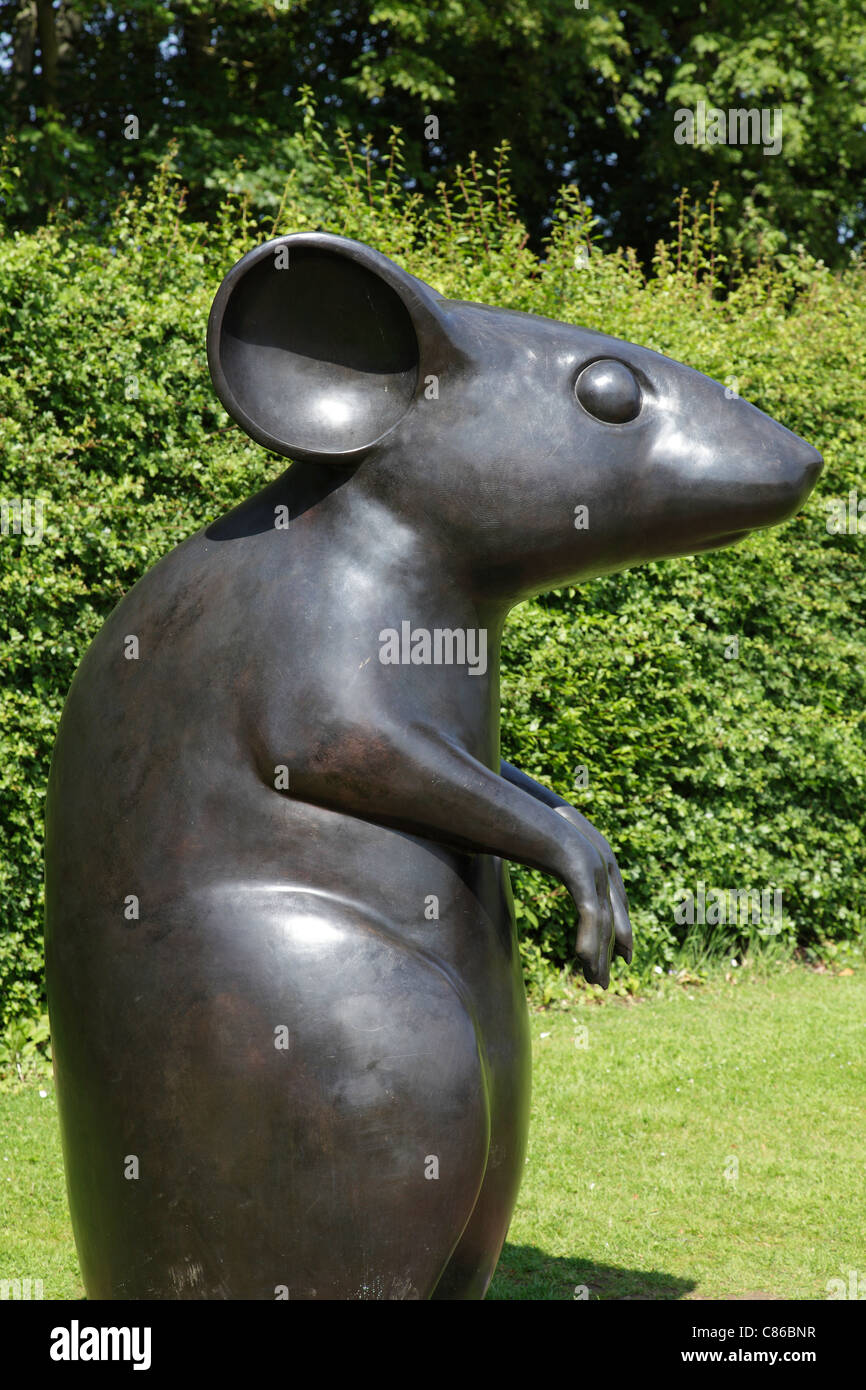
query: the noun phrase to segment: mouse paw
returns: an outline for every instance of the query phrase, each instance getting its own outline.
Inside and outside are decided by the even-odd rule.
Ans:
[[[612,956],[621,956],[627,964],[631,962],[633,951],[633,938],[626,891],[618,864],[609,843],[594,826],[573,807],[565,805],[556,807],[557,813],[583,837],[595,850],[603,865],[605,882],[596,888],[596,912],[582,912],[577,941],[577,953],[587,980],[592,983],[600,983],[606,988],[609,981],[609,967]],[[605,958],[599,953],[603,942],[596,938],[599,927],[598,910],[604,915],[605,899],[611,912],[613,928]],[[571,891],[580,912],[581,904],[569,884]],[[586,882],[586,870],[580,880]],[[589,959],[584,953],[589,949]]]

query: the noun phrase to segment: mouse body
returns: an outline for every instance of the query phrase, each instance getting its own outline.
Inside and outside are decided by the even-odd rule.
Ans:
[[[162,558],[119,603],[81,662],[62,715],[51,769],[46,816],[46,972],[70,1211],[90,1299],[483,1299],[495,1269],[523,1176],[530,1101],[530,1044],[507,860],[557,875],[575,900],[576,952],[587,978],[607,985],[612,954],[632,954],[625,889],[609,844],[575,807],[499,759],[499,649],[507,611],[532,594],[652,559],[715,548],[795,514],[816,481],[822,460],[810,445],[706,377],[649,349],[537,316],[447,300],[368,246],[326,233],[298,233],[254,249],[227,274],[211,310],[207,346],[216,391],[228,411],[256,441],[294,461],[280,478]]]

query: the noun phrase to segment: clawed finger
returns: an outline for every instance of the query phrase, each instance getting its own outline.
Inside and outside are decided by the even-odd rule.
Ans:
[[[604,989],[608,987],[612,946],[615,936],[613,911],[609,896],[605,892],[605,901],[592,908],[585,906],[579,910],[579,926],[576,943],[576,954],[587,982],[601,984]]]
[[[613,911],[615,944],[613,954],[625,960],[626,964],[631,964],[633,952],[633,938],[631,925],[628,913],[627,903],[623,894],[612,888],[611,893],[611,899]]]

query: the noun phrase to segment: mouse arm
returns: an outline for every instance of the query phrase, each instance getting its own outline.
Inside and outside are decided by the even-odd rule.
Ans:
[[[328,750],[315,775],[293,775],[291,794],[466,851],[497,855],[558,876],[568,889],[578,910],[577,955],[587,979],[607,986],[614,939],[614,916],[607,868],[608,846],[570,807],[546,804],[541,788],[526,778],[529,789],[503,777],[439,731],[416,724],[409,730],[378,728],[373,755],[368,736],[360,738],[350,732],[329,741]]]
[[[571,824],[576,826],[597,848],[604,859],[608,874],[615,929],[615,953],[630,963],[633,946],[626,891],[618,865],[608,842],[583,815],[556,793],[539,783],[517,768],[502,759],[500,765],[501,776],[511,784],[527,792],[545,805],[553,809]]]

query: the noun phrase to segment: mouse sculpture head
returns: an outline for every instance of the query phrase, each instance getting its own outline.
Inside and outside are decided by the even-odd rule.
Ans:
[[[657,352],[597,332],[526,313],[449,300],[366,245],[322,232],[281,237],[250,252],[229,272],[214,301],[208,332],[208,354],[216,390],[229,413],[266,448],[332,473],[331,488],[363,464],[353,482],[395,516],[395,524],[429,532],[431,548],[447,547],[453,577],[477,597],[511,604],[546,589],[656,559],[724,547],[753,530],[782,522],[798,511],[822,470],[821,455],[803,440],[711,379]]]

